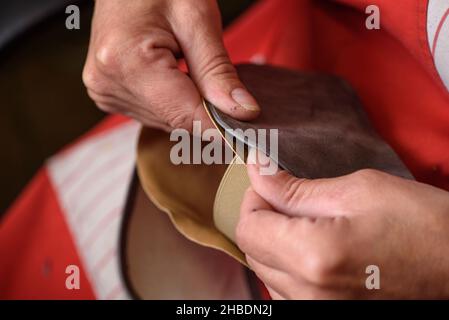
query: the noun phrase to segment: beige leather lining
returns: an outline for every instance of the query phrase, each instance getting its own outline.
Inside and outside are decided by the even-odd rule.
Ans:
[[[240,262],[246,265],[244,254],[239,250],[237,246],[218,230],[214,223],[213,210],[215,196],[227,165],[207,165],[203,164],[193,165],[174,165],[170,160],[170,149],[176,143],[169,140],[169,134],[155,129],[143,128],[141,132],[138,144],[137,163],[137,170],[143,189],[152,202],[161,210],[167,214],[178,231],[190,240],[202,245],[216,249],[227,253]]]
[[[222,179],[215,198],[213,211],[215,224],[219,230],[235,243],[235,230],[239,219],[240,207],[245,191],[251,185],[247,173],[246,166],[237,155],[229,165]]]

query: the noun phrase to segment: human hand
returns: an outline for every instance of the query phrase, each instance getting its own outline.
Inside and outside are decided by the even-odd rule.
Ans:
[[[241,208],[240,220],[236,231],[237,243],[246,256],[250,266],[265,284],[274,299],[419,298],[449,298],[449,192],[421,183],[404,179],[374,170],[362,170],[339,178],[310,180],[295,178],[283,170],[274,175],[260,175],[257,164],[248,164],[248,171],[252,185],[245,195]],[[368,276],[365,269],[370,265],[378,266],[380,271],[380,290],[368,290],[364,284]]]
[[[204,97],[224,112],[240,120],[248,120],[257,116],[259,108],[256,102],[240,81],[223,45],[220,14],[216,2],[212,0],[135,0],[131,1],[113,0],[96,0],[89,50],[83,74],[83,79],[89,95],[96,103],[99,108],[107,112],[122,113],[132,117],[149,126],[167,130],[174,128],[183,128],[191,130],[193,120],[202,120],[204,129],[212,125],[203,108],[201,97]],[[176,57],[185,57],[190,73],[190,77],[179,70]]]

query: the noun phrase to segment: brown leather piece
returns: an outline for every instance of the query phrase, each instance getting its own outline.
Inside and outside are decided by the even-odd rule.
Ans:
[[[279,129],[278,158],[279,165],[298,177],[311,178],[327,178],[340,176],[365,168],[373,168],[406,178],[413,178],[391,147],[380,138],[371,126],[357,96],[350,86],[342,79],[329,75],[297,72],[270,66],[237,65],[238,74],[243,82],[256,99],[263,110],[258,118],[250,122],[239,121],[222,112],[209,103],[206,104],[216,123],[225,129]],[[248,141],[254,145],[256,141]]]

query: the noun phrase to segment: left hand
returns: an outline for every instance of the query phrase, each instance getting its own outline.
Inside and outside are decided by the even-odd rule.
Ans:
[[[242,204],[240,220],[236,232],[238,245],[246,255],[249,265],[266,285],[273,299],[418,298],[449,298],[449,193],[429,185],[404,179],[374,170],[362,170],[339,178],[309,180],[296,178],[283,171],[271,176],[259,175],[258,165],[248,165],[248,171],[252,185],[247,191]],[[380,289],[368,290],[364,282],[371,275],[366,273],[366,268],[372,264],[379,268]]]

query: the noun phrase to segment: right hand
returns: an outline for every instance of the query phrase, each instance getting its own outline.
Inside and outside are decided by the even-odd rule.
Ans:
[[[259,109],[256,101],[247,91],[240,81],[223,45],[220,13],[215,0],[96,0],[89,50],[83,73],[83,79],[89,95],[102,111],[117,113],[122,113],[136,119],[146,125],[168,131],[174,128],[184,128],[191,131],[193,120],[201,120],[204,128],[213,126],[202,107],[202,96],[224,112],[240,120],[250,120],[258,115]],[[178,69],[177,58],[183,56],[186,60],[190,76]]]

